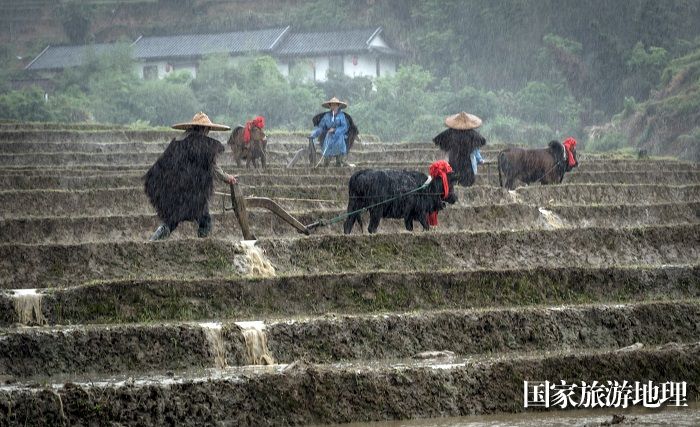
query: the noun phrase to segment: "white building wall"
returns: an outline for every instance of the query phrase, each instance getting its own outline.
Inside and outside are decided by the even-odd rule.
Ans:
[[[275,58],[278,69],[283,76],[288,77],[292,68],[291,64],[298,64],[293,66],[303,70],[305,79],[313,82],[315,69],[315,81],[326,81],[329,69],[329,55],[309,58]],[[377,69],[376,63],[377,57],[373,54],[353,54],[343,56],[343,68],[344,74],[350,77],[358,77],[363,76],[375,78]],[[163,80],[170,72],[186,70],[196,79],[198,66],[197,62],[175,63],[164,61],[158,61],[138,62],[135,66],[135,71],[140,78],[144,79],[144,68],[156,65],[158,78]],[[380,57],[380,76],[395,75],[397,65],[395,58],[387,57]],[[243,59],[239,57],[233,57],[229,60],[234,64],[238,63]]]
[[[397,67],[396,59],[391,57],[387,58],[380,58],[380,77],[395,75]]]
[[[197,64],[193,62],[185,63],[172,63],[162,60],[164,61],[157,61],[139,62],[136,66],[136,71],[139,77],[143,79],[145,78],[145,69],[153,66],[157,67],[157,75],[158,79],[163,79],[169,74],[175,71],[181,71],[183,70],[188,71],[195,79],[197,76]]]
[[[329,57],[316,57],[311,59],[314,65],[315,71],[316,81],[327,81],[327,76],[329,69]],[[313,73],[313,69],[309,72]]]
[[[343,59],[344,67],[344,74],[350,77],[358,77],[362,76],[371,77],[376,77],[376,57],[368,54],[358,54],[354,55],[345,55]]]

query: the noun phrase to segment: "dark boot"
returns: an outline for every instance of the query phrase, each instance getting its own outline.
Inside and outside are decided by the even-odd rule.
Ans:
[[[163,240],[168,238],[171,232],[170,228],[165,224],[161,224],[150,238],[149,240],[152,241]]]
[[[324,167],[328,167],[330,163],[330,157],[323,157],[323,165]]]

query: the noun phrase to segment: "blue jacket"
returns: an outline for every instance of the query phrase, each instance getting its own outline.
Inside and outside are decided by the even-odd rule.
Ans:
[[[345,114],[340,110],[334,119],[331,111],[325,113],[318,125],[312,132],[310,136],[314,138],[318,137],[321,133],[326,132],[331,128],[335,128],[334,132],[330,133],[326,133],[325,139],[322,146],[322,156],[327,157],[347,154],[346,141],[347,134],[349,127]]]

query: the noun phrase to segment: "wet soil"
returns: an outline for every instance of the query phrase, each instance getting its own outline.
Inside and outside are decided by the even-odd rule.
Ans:
[[[696,225],[621,229],[592,228],[571,230],[526,230],[516,231],[440,233],[414,233],[338,236],[314,236],[304,239],[287,241],[261,238],[259,244],[281,274],[303,274],[316,272],[416,270],[421,271],[439,271],[502,268],[520,269],[541,266],[581,265],[594,266],[679,264],[694,262],[700,258],[700,227]]]
[[[0,245],[0,288],[19,288],[58,287],[117,277],[127,278],[146,277],[181,277],[186,278],[203,277],[222,277],[241,276],[240,267],[236,261],[236,257],[245,255],[240,244],[214,239],[197,239],[192,240],[157,242],[96,243],[72,245]]]
[[[670,342],[694,342],[700,332],[700,304],[695,300],[607,306],[565,306],[552,308],[496,309],[465,311],[448,311],[370,316],[326,316],[321,318],[293,319],[266,322],[263,332],[271,355],[279,363],[291,363],[298,359],[321,364],[372,358],[376,360],[411,358],[419,353],[439,350],[453,354],[445,363],[451,363],[453,357],[475,354],[515,351],[542,351],[552,349],[619,348],[637,344],[652,345]],[[198,325],[154,325],[77,326],[60,328],[20,328],[0,333],[0,375],[27,378],[65,374],[144,372],[202,367],[215,368],[215,345],[207,340],[205,329]],[[224,323],[221,329],[222,355],[228,366],[249,364],[242,328],[234,323]]]
[[[205,336],[200,327],[189,325],[160,326],[156,327],[143,325],[123,326],[114,326],[98,328],[85,326],[63,329],[27,328],[13,332],[0,332],[0,375],[9,375],[13,377],[33,377],[59,374],[96,373],[113,373],[130,371],[173,370],[194,367],[213,367],[214,356],[211,352]]]
[[[700,184],[679,186],[644,184],[571,184],[556,186],[519,188],[513,192],[490,186],[477,186],[465,189],[458,188],[456,192],[461,206],[500,205],[518,203],[539,206],[564,205],[616,205],[637,204],[642,200],[649,204],[672,203],[684,203],[700,200]],[[0,218],[17,218],[54,216],[117,215],[141,215],[154,213],[141,187],[85,190],[12,190],[0,191]],[[340,209],[347,207],[347,187],[342,185],[299,186],[295,185],[246,185],[241,189],[246,196],[271,197],[287,210],[297,210],[302,207],[313,209],[332,207]],[[220,186],[218,191],[223,194],[214,196],[210,203],[211,212],[222,211],[224,206],[230,206],[230,190]]]
[[[107,281],[61,289],[45,289],[42,302],[43,314],[49,324],[146,322],[158,320],[236,319],[259,320],[263,318],[286,316],[318,316],[327,313],[340,314],[516,306],[643,301],[700,297],[700,265],[682,267],[608,268],[547,268],[446,272],[378,272],[292,276],[257,279],[180,279]],[[7,308],[0,319],[5,326],[17,321],[10,294],[0,292],[0,306]]]
[[[0,174],[0,189],[8,190],[13,189],[21,190],[58,189],[86,190],[91,189],[127,187],[139,187],[142,183],[143,171],[131,171],[120,174],[114,173],[106,174],[95,171],[93,175],[82,175],[77,172],[47,176],[32,176],[20,171],[14,175]],[[700,172],[692,171],[658,171],[656,172],[583,172],[572,174],[566,178],[566,183],[586,183],[635,184],[647,182],[656,184],[681,185],[700,183]],[[349,171],[338,171],[337,175],[329,176],[309,174],[299,169],[292,169],[273,175],[250,171],[236,171],[241,185],[285,185],[306,186],[329,185],[346,186],[351,173],[356,169]],[[482,173],[477,176],[475,185],[499,186],[497,173]],[[226,188],[221,186],[222,191]]]
[[[42,288],[41,316],[49,325],[66,324],[70,327],[17,328],[13,294],[0,290],[0,381],[16,383],[0,386],[0,424],[88,425],[216,424],[253,425],[325,423],[522,411],[522,379],[688,380],[690,397],[696,399],[700,377],[699,345],[674,344],[657,349],[647,347],[670,341],[685,343],[700,340],[700,228],[700,165],[669,160],[609,159],[580,154],[581,166],[566,176],[561,186],[522,188],[513,193],[497,188],[496,152],[503,147],[487,146],[475,188],[459,189],[460,203],[440,215],[441,227],[428,233],[405,234],[400,221],[383,221],[378,236],[338,236],[339,226],[326,228],[317,236],[300,238],[266,212],[251,211],[255,231],[279,275],[268,278],[248,277],[234,214],[221,212],[231,201],[223,195],[212,201],[216,229],[212,239],[194,239],[194,226],[184,225],[170,241],[153,244],[145,241],[158,223],[142,193],[140,177],[176,132],[45,128],[18,131],[0,125],[0,248],[0,288]],[[347,178],[359,168],[283,168],[293,152],[305,146],[304,134],[270,134],[269,167],[264,173],[234,167],[228,153],[220,160],[225,170],[239,174],[245,195],[271,196],[305,222],[340,215],[347,202]],[[151,322],[206,319],[265,320],[269,347],[276,359],[294,364],[263,369],[202,370],[215,365],[248,363],[241,326],[228,321],[214,334],[198,325]],[[402,168],[425,171],[429,162],[445,156],[430,143],[393,144],[358,144],[348,160],[360,167]],[[391,363],[386,361],[434,350],[450,350],[458,355],[451,360]],[[587,348],[616,348],[643,342],[644,349],[604,354],[586,352]],[[517,355],[511,351],[536,351],[573,349],[571,354]],[[126,378],[149,370],[156,375],[134,381]],[[118,374],[122,380],[100,380],[107,373]],[[310,363],[342,361],[342,365],[314,365]],[[559,304],[593,304],[563,308]],[[228,132],[213,135],[225,141]]]
[[[437,271],[496,269],[525,269],[538,267],[577,266],[602,267],[619,265],[640,266],[696,263],[700,256],[700,224],[617,229],[603,228],[477,232],[357,235],[343,236],[334,235],[316,236],[296,240],[268,238],[258,240],[258,245],[280,275],[294,274],[387,271]],[[37,245],[11,244],[0,245],[0,288],[35,288],[67,286],[97,280],[166,277],[228,277],[240,275],[235,256],[243,254],[239,244],[212,238],[172,240],[164,242],[123,242]]]
[[[522,412],[523,381],[562,380],[569,382],[617,380],[662,382],[671,380],[688,382],[688,400],[697,400],[700,380],[700,344],[690,344],[623,352],[556,354],[545,356],[525,356],[505,355],[501,358],[468,360],[454,365],[429,365],[402,364],[391,366],[336,366],[299,364],[285,368],[260,371],[241,371],[212,378],[159,379],[86,384],[70,383],[54,388],[3,387],[0,391],[0,414],[11,425],[24,424],[28,419],[36,425],[67,425],[117,422],[122,425],[147,425],[162,424],[195,425],[219,423],[235,425],[261,425],[331,423],[486,414],[498,412]]]
[[[549,210],[560,220],[561,224],[549,223],[537,207],[517,204],[451,207],[439,215],[440,223],[436,231],[457,231],[469,228],[474,231],[552,228],[614,227],[618,228],[656,225],[661,223],[669,225],[700,223],[700,202],[690,203],[653,204],[636,205],[548,206]],[[67,216],[36,218],[0,219],[0,241],[7,243],[28,243],[35,244],[54,243],[115,242],[147,239],[160,222],[153,214],[141,215],[132,214],[112,216]],[[253,232],[258,236],[297,237],[299,232],[268,211],[254,208],[248,212]],[[240,227],[233,212],[212,214],[214,226],[211,236],[218,239],[237,240],[242,238]],[[321,219],[329,219],[345,214],[345,209],[292,211],[289,213],[304,224],[310,224]],[[183,223],[170,238],[181,239],[195,236],[197,232],[195,223]],[[379,233],[392,233],[403,232],[405,228],[402,220],[383,220]],[[332,226],[317,228],[313,234],[343,234],[342,222]],[[224,211],[220,205],[213,205],[211,212]],[[365,213],[363,223],[368,224],[369,218]]]

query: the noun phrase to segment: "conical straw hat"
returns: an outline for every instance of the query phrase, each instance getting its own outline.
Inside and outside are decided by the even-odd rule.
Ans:
[[[230,127],[225,125],[217,124],[212,123],[207,115],[207,114],[200,112],[195,114],[192,120],[189,122],[172,125],[172,128],[181,130],[185,130],[190,128],[194,126],[201,126],[210,128],[211,130],[222,131],[226,131],[230,130]]]
[[[347,103],[344,102],[335,97],[332,97],[331,99],[321,104],[325,108],[331,108],[330,105],[333,104],[339,104],[341,109],[347,107]]]
[[[454,115],[449,116],[445,119],[445,123],[449,128],[453,129],[462,130],[466,130],[478,128],[482,124],[482,120],[478,117],[474,115],[465,112],[461,112]]]

